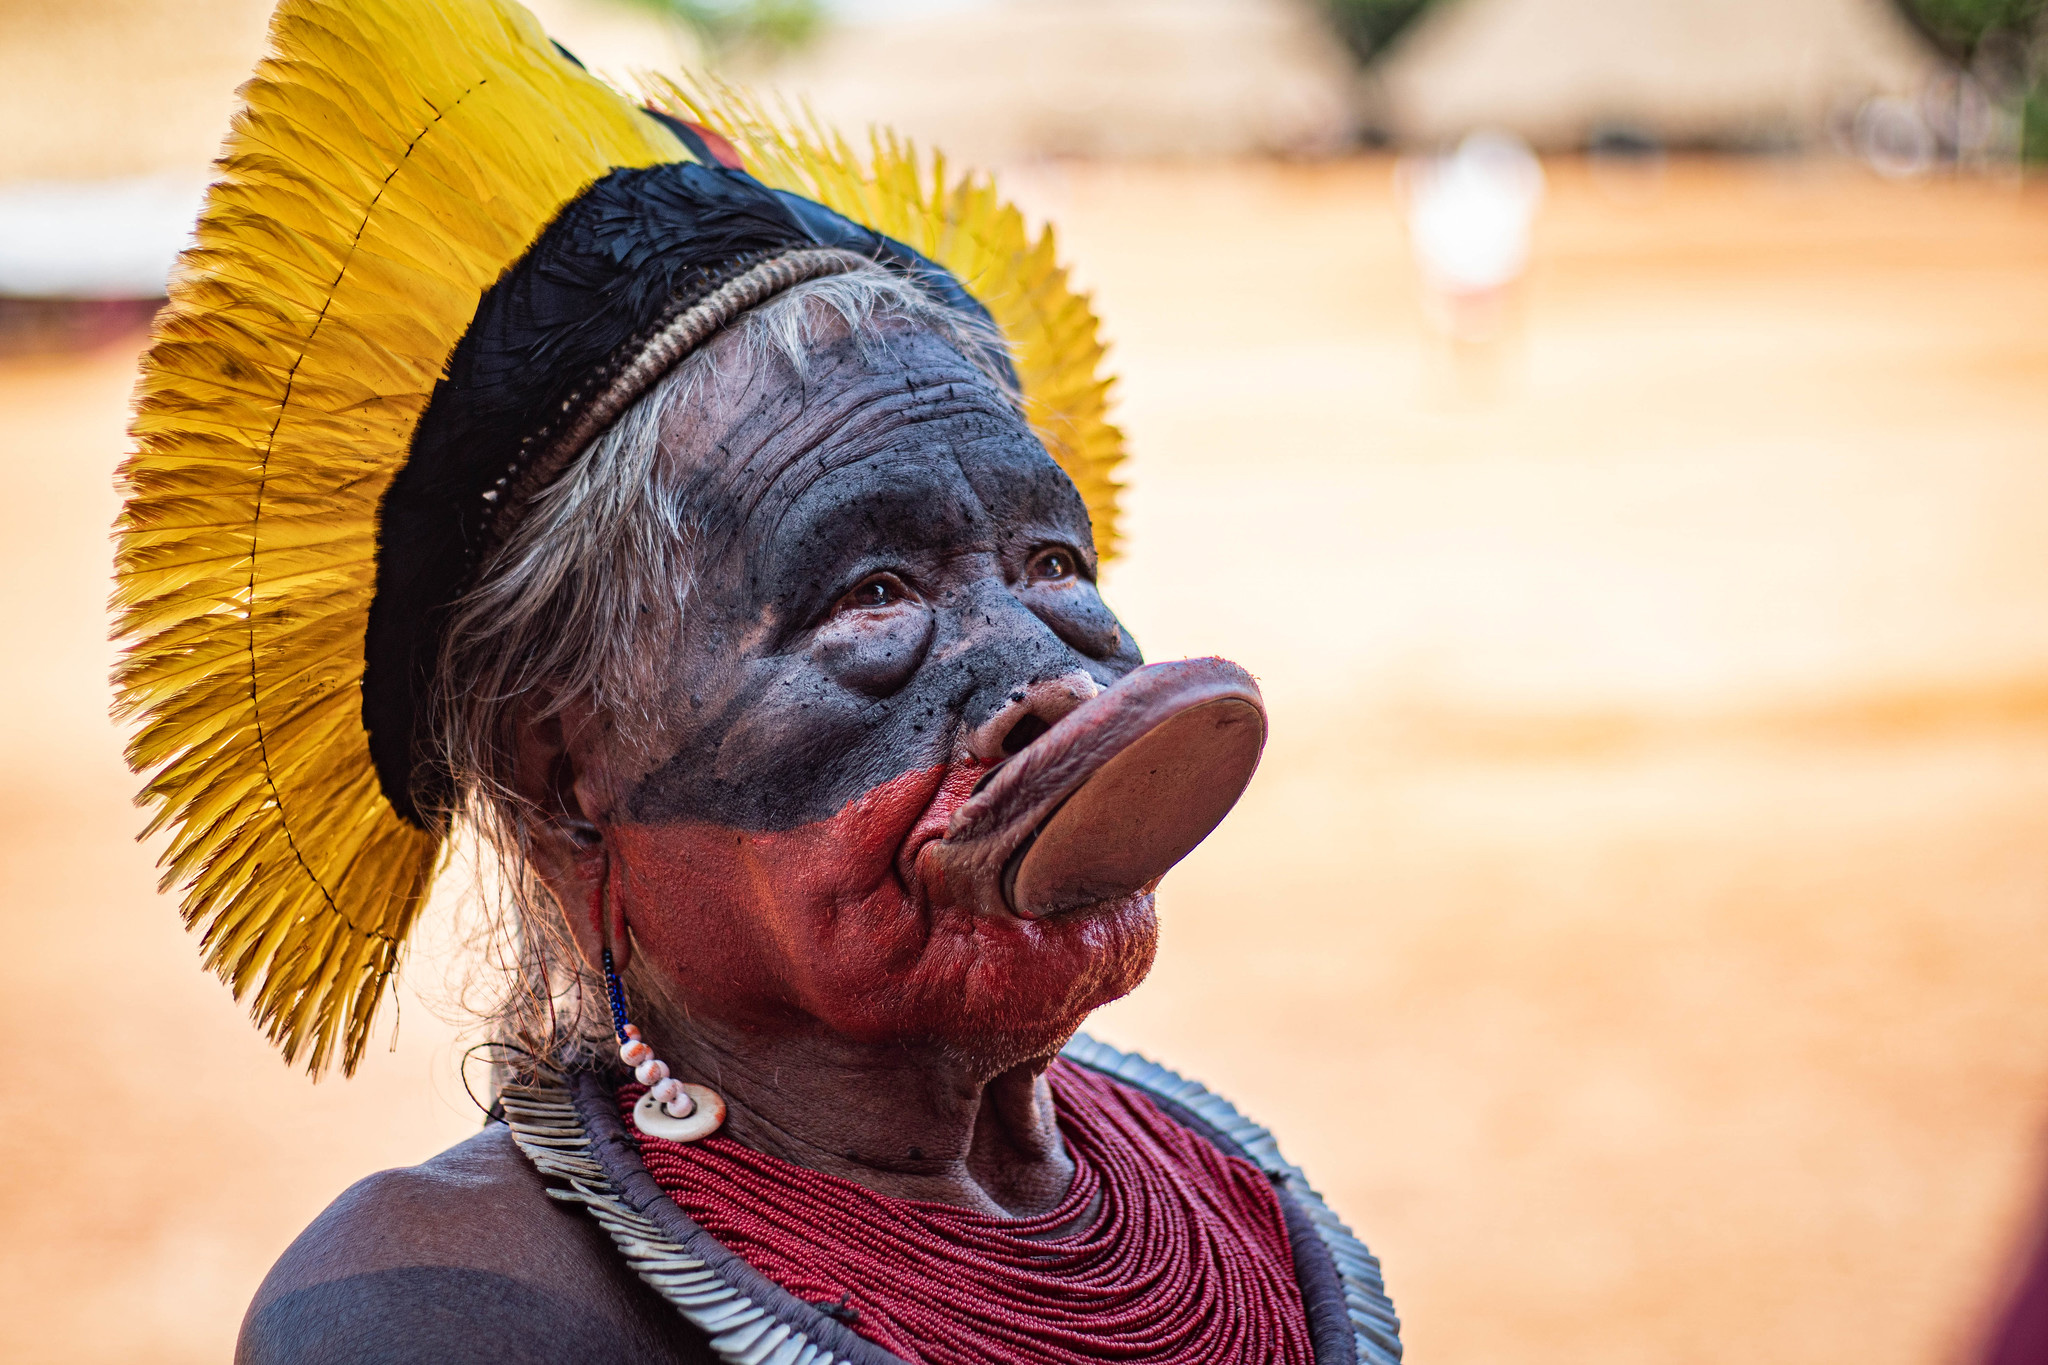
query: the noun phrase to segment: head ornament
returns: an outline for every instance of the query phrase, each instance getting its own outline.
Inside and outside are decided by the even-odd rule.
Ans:
[[[117,532],[118,709],[140,722],[128,755],[168,842],[163,873],[206,955],[289,1059],[353,1070],[443,855],[445,795],[419,767],[418,702],[441,614],[492,545],[505,509],[547,483],[652,377],[761,294],[856,258],[902,270],[958,306],[987,311],[1008,343],[1028,417],[1087,501],[1103,557],[1114,551],[1120,434],[1108,422],[1096,316],[1068,284],[1048,230],[1034,236],[986,178],[950,178],[942,161],[878,132],[864,151],[720,87],[658,82],[640,106],[584,70],[510,0],[284,0],[219,162],[218,176],[144,358]]]

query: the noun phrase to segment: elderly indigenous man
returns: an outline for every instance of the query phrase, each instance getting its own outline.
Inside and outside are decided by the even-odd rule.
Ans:
[[[283,1255],[244,1320],[241,1361],[1392,1362],[1400,1344],[1376,1265],[1258,1128],[1199,1086],[1077,1033],[1090,1010],[1135,988],[1153,960],[1158,879],[1222,819],[1253,774],[1266,721],[1251,677],[1218,659],[1148,665],[1095,586],[1113,531],[1117,433],[1105,423],[1094,317],[985,181],[950,183],[886,139],[866,159],[672,83],[635,105],[583,71],[508,0],[285,0],[144,366],[119,553],[123,704],[143,721],[134,748],[208,954],[291,1057],[352,1069],[448,839],[466,830],[495,861],[515,973],[493,1026],[499,1090],[483,1132],[418,1168],[372,1176],[344,1194]]]

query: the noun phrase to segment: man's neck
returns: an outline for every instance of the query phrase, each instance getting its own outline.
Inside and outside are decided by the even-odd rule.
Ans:
[[[750,1033],[698,1019],[672,1026],[665,1013],[650,1020],[649,1041],[680,1079],[702,1082],[719,1091],[728,1105],[725,1133],[751,1148],[892,1197],[943,1202],[999,1216],[1029,1216],[1056,1206],[1070,1188],[1074,1167],[1060,1138],[1041,1061],[995,1070],[963,1061],[941,1046],[866,1045],[831,1036]]]

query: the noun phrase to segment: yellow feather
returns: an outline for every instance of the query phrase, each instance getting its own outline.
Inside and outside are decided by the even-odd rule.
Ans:
[[[139,381],[113,599],[128,652],[117,677],[120,708],[142,722],[130,749],[158,826],[174,829],[165,867],[207,956],[290,1059],[352,1071],[436,864],[436,841],[396,817],[378,789],[359,719],[363,629],[374,578],[375,512],[443,364],[487,288],[565,204],[607,170],[687,158],[669,132],[557,53],[525,10],[502,0],[285,0],[272,21],[270,53],[247,86],[192,248],[183,256]]]

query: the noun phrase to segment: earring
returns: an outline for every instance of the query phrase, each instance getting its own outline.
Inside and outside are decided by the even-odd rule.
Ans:
[[[726,1115],[725,1101],[711,1088],[674,1079],[667,1064],[654,1056],[651,1047],[642,1040],[638,1027],[627,1021],[622,987],[614,967],[609,947],[601,950],[606,987],[621,1058],[648,1089],[635,1104],[632,1121],[644,1135],[679,1142],[691,1142],[707,1137],[721,1126]]]

